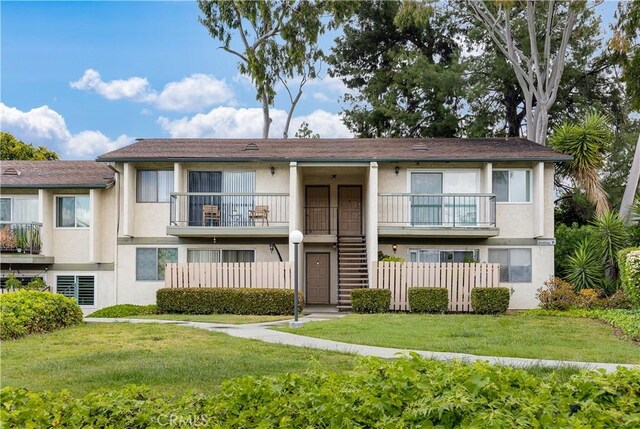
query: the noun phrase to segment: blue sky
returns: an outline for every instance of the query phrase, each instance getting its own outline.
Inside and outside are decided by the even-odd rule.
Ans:
[[[218,44],[198,22],[199,10],[195,2],[13,2],[1,1],[0,6],[0,109],[0,128],[25,141],[49,146],[66,159],[94,158],[98,154],[129,143],[136,137],[260,137],[261,115],[251,84],[237,73],[235,58],[217,48]],[[348,136],[349,132],[339,120],[339,98],[345,90],[340,81],[327,77],[308,86],[296,111],[290,134],[295,133],[301,121],[308,121],[312,129],[325,137]],[[281,136],[286,99],[281,95],[276,102],[271,137]],[[611,21],[616,2],[605,2],[600,8],[606,21]],[[329,46],[334,35],[326,35],[322,45]]]

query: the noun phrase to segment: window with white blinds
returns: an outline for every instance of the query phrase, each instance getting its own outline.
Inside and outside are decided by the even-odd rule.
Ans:
[[[0,198],[0,222],[25,223],[38,222],[38,196],[15,196],[13,197],[6,197]]]
[[[68,297],[75,298],[79,305],[84,306],[91,306],[95,305],[95,280],[94,276],[84,276],[80,275],[76,276],[72,275],[65,275],[61,276],[57,276],[56,283],[56,292]]]
[[[209,249],[188,249],[187,256],[187,261],[191,263],[231,262],[255,262],[255,250],[231,250]]]
[[[173,170],[137,170],[137,189],[136,193],[137,197],[136,202],[143,203],[170,202],[170,195],[174,189],[174,174]]]

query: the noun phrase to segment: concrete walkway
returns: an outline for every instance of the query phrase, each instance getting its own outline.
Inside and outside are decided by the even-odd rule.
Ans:
[[[407,356],[411,353],[415,353],[425,358],[443,361],[459,360],[466,362],[484,361],[494,364],[521,368],[533,366],[538,366],[555,368],[570,367],[591,370],[603,369],[607,372],[614,372],[618,367],[635,368],[640,368],[640,365],[571,361],[485,356],[461,353],[438,352],[360,345],[304,336],[268,329],[273,326],[287,325],[289,321],[266,322],[254,324],[236,325],[201,322],[175,321],[155,319],[103,318],[84,318],[85,322],[92,323],[146,323],[167,324],[191,327],[224,333],[228,335],[241,338],[258,340],[270,343],[317,349],[390,359]],[[299,319],[303,323],[326,320],[325,315],[311,315]]]

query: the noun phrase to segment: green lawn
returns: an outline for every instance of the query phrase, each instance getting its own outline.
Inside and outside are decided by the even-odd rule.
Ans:
[[[220,314],[199,315],[183,314],[151,314],[153,315],[130,316],[125,318],[148,319],[156,319],[182,321],[204,322],[226,324],[245,324],[269,322],[293,319],[292,316],[280,316],[258,315],[242,315]]]
[[[596,320],[565,317],[529,316],[432,315],[396,314],[381,314],[377,315],[352,315],[336,320],[306,323],[302,328],[292,329],[287,326],[272,328],[309,336],[359,344],[420,350],[468,353],[480,355],[618,363],[640,363],[640,346],[616,337],[612,327]]]
[[[208,393],[218,391],[221,382],[225,379],[247,375],[263,375],[287,372],[299,372],[311,369],[343,371],[353,368],[356,358],[352,355],[276,345],[241,339],[189,327],[157,324],[150,325],[121,323],[117,324],[88,324],[40,335],[32,335],[19,340],[3,342],[0,352],[2,367],[1,386],[23,387],[35,390],[54,390],[67,389],[77,396],[99,388],[118,388],[128,384],[143,384],[176,395],[191,390]]]

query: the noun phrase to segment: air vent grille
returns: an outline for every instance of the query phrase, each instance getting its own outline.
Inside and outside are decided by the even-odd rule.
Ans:
[[[20,174],[20,172],[14,168],[12,167],[8,167],[10,168],[5,169],[3,173],[1,174],[4,176],[19,176]]]
[[[254,143],[248,143],[244,148],[243,150],[246,151],[254,151],[259,150],[259,147]]]
[[[427,151],[428,149],[427,145],[423,143],[418,143],[414,145],[413,144],[412,149],[414,151]]]

